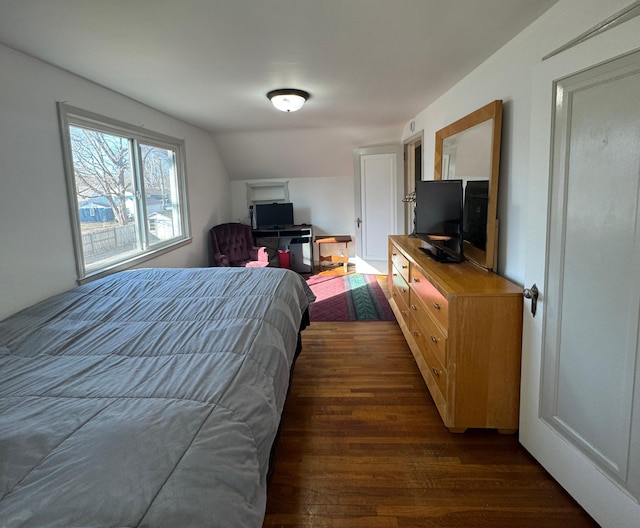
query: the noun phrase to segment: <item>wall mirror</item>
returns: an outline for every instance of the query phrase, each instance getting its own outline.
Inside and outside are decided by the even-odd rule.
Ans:
[[[465,257],[486,269],[493,270],[497,265],[498,226],[497,213],[498,187],[502,120],[502,100],[496,100],[436,132],[434,179],[463,179],[464,197],[463,249]]]

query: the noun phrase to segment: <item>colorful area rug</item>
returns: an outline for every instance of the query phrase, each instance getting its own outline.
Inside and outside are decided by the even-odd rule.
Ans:
[[[311,308],[311,322],[330,321],[375,321],[396,320],[384,293],[377,280],[375,275],[354,274],[346,275],[314,275],[306,281],[317,298]]]

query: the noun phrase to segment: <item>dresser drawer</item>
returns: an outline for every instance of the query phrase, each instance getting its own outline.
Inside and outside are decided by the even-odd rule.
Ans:
[[[392,268],[392,283],[394,290],[398,292],[398,294],[402,296],[406,305],[409,306],[409,288],[407,283],[405,279],[395,265]]]
[[[410,322],[410,311],[408,303],[408,295],[405,295],[394,282],[392,285],[391,295],[394,300],[399,311],[405,324],[408,329]],[[405,282],[405,286],[408,291],[408,289]],[[401,276],[399,280],[403,280]]]
[[[424,337],[425,341],[437,357],[443,366],[447,364],[447,336],[434,321],[426,311],[422,304],[418,302],[414,302],[410,304],[410,310],[417,326],[417,330],[419,330]]]
[[[421,350],[437,384],[443,398],[447,401],[447,380],[448,376],[447,371],[440,363],[434,354],[432,348],[428,347],[425,349],[421,349]]]
[[[414,292],[419,296],[428,310],[444,329],[448,329],[448,301],[422,273],[413,265],[410,271],[410,279],[409,283]]]
[[[409,327],[411,333],[418,346],[423,357],[433,378],[436,382],[443,399],[447,401],[447,371],[444,367],[437,354],[430,335],[426,334],[416,319],[416,312],[412,310],[411,319]],[[446,348],[446,339],[442,343]]]
[[[391,252],[391,258],[392,262],[395,267],[400,273],[407,283],[409,282],[409,262],[407,258],[393,245]]]
[[[419,331],[425,340],[426,346],[430,347],[442,365],[447,365],[447,335],[440,329],[439,325],[435,323],[430,314],[425,308],[423,304],[415,299],[415,294],[411,294],[410,310],[416,326],[413,330]]]

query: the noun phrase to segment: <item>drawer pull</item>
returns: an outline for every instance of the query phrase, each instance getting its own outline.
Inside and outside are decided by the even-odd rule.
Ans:
[[[409,267],[407,265],[403,265],[401,266],[403,269],[407,269]]]
[[[434,367],[433,366],[432,371],[436,377],[439,377],[440,373],[438,369]]]
[[[419,337],[420,334],[418,333],[420,332],[414,331],[412,332],[415,337]]]
[[[436,302],[434,302],[433,305],[436,310],[440,310],[441,309],[440,305]]]
[[[416,305],[412,305],[411,308],[412,310],[417,311],[418,309]]]
[[[415,283],[419,283],[420,282],[419,278],[414,278],[413,280]]]
[[[432,335],[430,337],[432,342],[437,344],[438,342],[438,340],[436,336]]]

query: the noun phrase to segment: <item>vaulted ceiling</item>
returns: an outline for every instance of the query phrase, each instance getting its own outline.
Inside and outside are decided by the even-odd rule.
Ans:
[[[0,43],[60,67],[214,133],[292,128],[391,126],[404,123],[487,58],[558,0],[107,0],[0,0]],[[296,114],[284,114],[274,110],[265,97],[268,90],[292,86],[312,93],[307,105]]]

